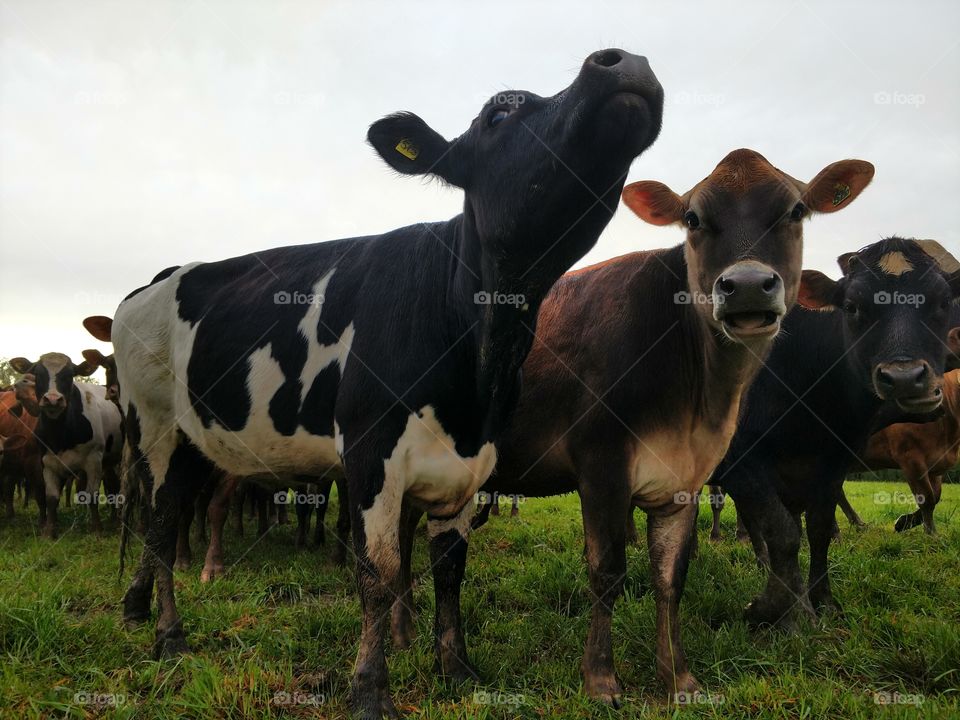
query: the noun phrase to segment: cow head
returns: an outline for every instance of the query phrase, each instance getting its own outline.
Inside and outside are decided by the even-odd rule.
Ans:
[[[103,367],[105,371],[106,381],[105,385],[106,389],[106,398],[116,403],[119,403],[119,385],[116,362],[114,354],[105,356],[99,351],[95,349],[88,349],[81,352],[84,359],[98,367]]]
[[[681,197],[661,182],[641,181],[625,187],[623,194],[624,203],[643,220],[654,225],[683,224],[686,228],[685,254],[690,298],[707,322],[737,343],[765,342],[778,333],[781,319],[796,301],[801,280],[803,236],[802,223],[813,213],[831,213],[848,206],[868,184],[875,173],[872,164],[859,160],[844,160],[829,165],[809,183],[799,182],[771,165],[762,155],[744,148],[728,154],[706,178]]]
[[[882,399],[895,401],[902,411],[921,413],[935,410],[943,400],[941,387],[946,355],[945,339],[948,335],[952,301],[960,295],[960,263],[934,240],[909,240],[893,237],[875,243],[857,252],[844,254],[838,260],[844,276],[836,282],[820,272],[806,270],[799,302],[805,307],[843,313],[843,328],[846,357],[859,377]]]
[[[35,380],[32,374],[28,373],[21,376],[16,382],[13,387],[15,395],[16,404],[11,407],[9,412],[18,417],[21,415],[24,409],[31,415],[35,417],[39,415],[39,407],[35,390]]]
[[[550,98],[518,90],[501,91],[486,103],[465,133],[449,142],[413,113],[393,114],[371,125],[367,140],[390,166],[402,174],[433,176],[465,190],[464,222],[498,263],[510,265],[505,272],[518,276],[542,262],[558,276],[591,247],[616,208],[618,196],[631,161],[654,141],[660,130],[664,92],[645,58],[610,48],[587,56],[574,83]]]
[[[953,370],[960,369],[960,303],[955,302],[952,306],[952,310],[949,324],[950,328],[947,335],[947,348],[948,352],[946,361],[945,370]]]
[[[34,378],[36,395],[39,399],[39,410],[41,415],[51,419],[59,418],[67,409],[73,386],[73,381],[76,376],[88,376],[97,369],[97,365],[86,360],[78,365],[73,363],[67,354],[55,353],[45,353],[35,362],[22,357],[17,357],[10,360],[11,367],[18,372],[31,374]]]

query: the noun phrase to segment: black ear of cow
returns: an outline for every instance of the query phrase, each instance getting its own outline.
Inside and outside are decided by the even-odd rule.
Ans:
[[[12,369],[18,373],[27,373],[34,364],[34,363],[23,357],[13,357],[8,362]]]
[[[78,365],[74,365],[74,371],[76,375],[83,376],[88,376],[95,372],[98,367],[98,363],[89,361],[85,359],[83,362]]]
[[[397,113],[383,118],[372,124],[367,133],[368,141],[386,163],[402,174],[420,175],[429,174],[434,175],[453,185],[462,186],[463,180],[454,169],[450,156],[451,144],[438,133],[427,125],[420,117],[412,113]]]

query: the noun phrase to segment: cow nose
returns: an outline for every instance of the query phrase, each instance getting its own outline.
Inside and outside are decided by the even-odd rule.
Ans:
[[[746,267],[736,266],[728,270],[719,277],[715,284],[715,291],[721,301],[729,300],[737,296],[751,300],[758,299],[774,299],[783,291],[783,283],[780,275],[768,267],[757,264],[744,264]]]
[[[635,55],[618,48],[611,48],[593,52],[585,60],[582,73],[588,76],[592,85],[603,94],[620,90],[638,92],[650,99],[662,97],[662,89],[645,56]]]
[[[930,377],[930,369],[927,363],[922,362],[910,363],[898,362],[879,365],[875,371],[875,383],[879,394],[885,398],[898,398],[915,396],[926,392]]]
[[[611,67],[621,62],[624,57],[623,51],[616,49],[606,49],[595,52],[588,57],[587,61],[591,63],[605,67]]]
[[[51,392],[46,393],[43,397],[43,403],[48,404],[55,405],[63,403],[64,399],[63,395],[57,392]]]

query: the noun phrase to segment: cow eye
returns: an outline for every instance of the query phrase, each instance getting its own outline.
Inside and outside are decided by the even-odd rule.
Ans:
[[[489,127],[494,127],[509,116],[509,111],[505,109],[497,109],[492,112],[489,117],[488,122]]]
[[[692,230],[697,229],[700,225],[700,220],[696,213],[692,210],[686,212],[683,218],[684,223],[686,224],[688,228]]]
[[[807,212],[807,208],[802,202],[798,202],[791,211],[790,215],[790,219],[794,221],[798,221],[802,220],[805,216]]]
[[[850,300],[844,302],[843,307],[844,311],[851,315],[855,315],[858,311],[858,307],[856,303]]]

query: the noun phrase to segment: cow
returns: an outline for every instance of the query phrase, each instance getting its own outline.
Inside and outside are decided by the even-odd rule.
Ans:
[[[115,512],[119,494],[119,480],[117,472],[123,441],[121,414],[116,404],[107,399],[105,387],[86,383],[75,383],[74,378],[91,375],[98,367],[88,359],[77,365],[64,353],[50,352],[33,361],[20,357],[11,358],[10,364],[17,372],[28,373],[34,377],[36,395],[39,399],[39,418],[34,432],[40,447],[46,515],[43,531],[44,536],[51,538],[57,535],[57,512],[61,491],[68,477],[78,478],[78,487],[84,487],[90,509],[91,527],[98,536],[102,531],[98,509],[101,481],[115,499],[110,508]]]
[[[664,93],[646,59],[614,48],[589,54],[571,86],[548,98],[521,91],[499,93],[487,103],[465,133],[451,143],[411,112],[387,116],[369,127],[368,141],[387,164],[401,174],[435,178],[465,190],[463,213],[446,222],[422,223],[370,237],[271,249],[236,258],[169,269],[122,301],[114,316],[112,334],[125,413],[153,479],[153,508],[143,556],[123,603],[128,622],[147,620],[155,578],[158,600],[155,652],[164,657],[188,649],[175,602],[172,574],[177,515],[214,464],[230,474],[320,475],[340,467],[347,482],[363,620],[350,697],[353,710],[362,719],[394,715],[383,642],[400,566],[399,533],[401,509],[413,505],[428,512],[439,628],[453,623],[459,630],[435,637],[437,665],[443,675],[460,680],[476,678],[459,627],[457,558],[465,552],[473,496],[496,464],[495,442],[517,399],[521,370],[541,302],[556,279],[591,248],[613,214],[630,164],[659,135]]]
[[[729,450],[711,481],[732,495],[759,557],[766,551],[771,566],[765,589],[746,608],[746,619],[753,625],[793,626],[798,609],[810,618],[823,611],[841,611],[830,589],[827,554],[835,523],[835,508],[847,470],[865,446],[883,403],[893,404],[903,415],[934,412],[943,400],[942,379],[950,302],[960,294],[960,264],[935,241],[890,237],[838,258],[843,277],[838,282],[817,271],[805,271],[799,306],[787,316],[782,335],[748,393],[745,408]],[[801,512],[806,512],[806,530],[810,547],[809,582],[805,590],[798,563]]]
[[[104,368],[105,374],[105,385],[108,399],[119,404],[119,388],[115,358],[113,354],[103,356],[98,350],[86,350],[84,356],[88,357],[87,352],[92,362],[97,362],[99,366]],[[111,342],[112,319],[105,316],[89,316],[82,321],[83,325],[93,337],[104,342]]]
[[[525,363],[520,402],[499,445],[497,470],[482,490],[531,497],[577,491],[580,495],[593,607],[581,668],[587,695],[618,707],[623,691],[615,672],[611,634],[612,611],[626,575],[626,525],[634,505],[648,513],[648,543],[657,613],[656,659],[658,676],[672,695],[697,691],[699,684],[687,665],[680,638],[678,612],[696,515],[695,497],[722,456],[733,433],[742,397],[801,288],[803,221],[816,213],[830,213],[847,207],[873,179],[874,166],[862,160],[843,160],[827,166],[808,183],[797,181],[750,149],[731,151],[707,177],[681,196],[660,182],[634,182],[623,191],[624,204],[648,224],[685,226],[685,243],[669,249],[632,253],[566,275],[553,289],[542,308],[534,346]],[[393,622],[401,631],[409,624],[402,618]]]
[[[7,517],[11,519],[14,515],[13,497],[18,482],[23,481],[25,499],[32,492],[36,498],[42,516],[46,514],[43,500],[40,461],[40,447],[34,435],[39,409],[36,399],[34,378],[26,374],[14,384],[13,388],[0,393],[0,449],[4,453],[0,465],[0,487]]]

